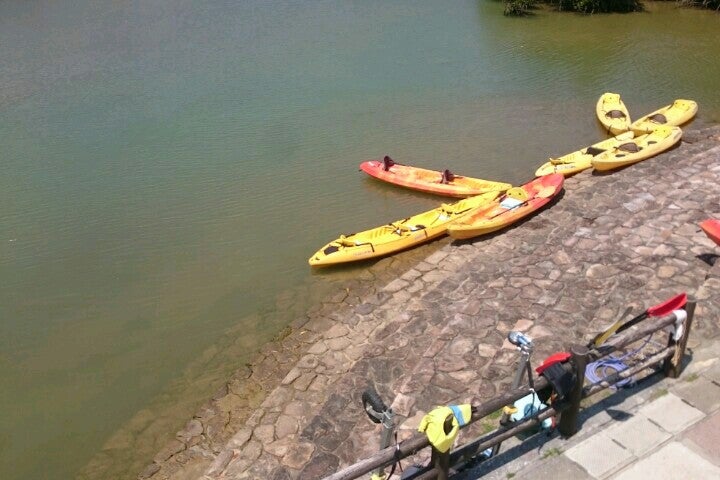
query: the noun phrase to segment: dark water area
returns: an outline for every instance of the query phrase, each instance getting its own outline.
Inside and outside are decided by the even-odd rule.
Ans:
[[[326,293],[349,279],[376,279],[382,264],[312,273],[306,259],[330,239],[436,207],[443,200],[385,186],[358,173],[359,162],[389,154],[397,161],[517,184],[526,181],[547,157],[564,154],[605,137],[594,116],[595,101],[605,90],[620,93],[635,118],[682,97],[696,100],[701,108],[696,122],[719,122],[720,16],[713,12],[679,9],[672,3],[648,3],[644,14],[586,16],[542,11],[529,18],[503,18],[501,3],[488,1],[221,1],[113,0],[37,1],[8,0],[0,3],[0,127],[2,170],[0,185],[0,410],[0,479],[27,479],[106,478],[122,457],[128,479],[135,476],[127,456],[142,466],[230,373]],[[401,254],[408,260],[427,253],[433,245]]]

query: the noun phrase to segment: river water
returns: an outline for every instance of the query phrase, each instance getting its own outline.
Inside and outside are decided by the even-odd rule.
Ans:
[[[0,3],[0,160],[0,412],[0,479],[43,479],[131,477],[235,368],[250,359],[254,351],[341,281],[371,273],[375,265],[311,273],[306,258],[331,238],[430,209],[442,200],[381,185],[357,172],[358,162],[388,154],[401,162],[514,183],[525,182],[548,156],[563,154],[604,138],[594,116],[594,104],[603,91],[619,92],[635,117],[680,98],[692,98],[701,105],[697,122],[719,122],[720,16],[711,12],[678,9],[672,4],[649,4],[646,14],[584,16],[543,12],[522,20],[502,17],[502,3],[490,1],[428,1],[174,0],[6,0]],[[130,422],[161,417],[150,440],[138,441],[112,435]],[[402,253],[409,259],[428,251]]]

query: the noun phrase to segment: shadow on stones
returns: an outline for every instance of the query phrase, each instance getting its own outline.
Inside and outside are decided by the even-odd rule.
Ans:
[[[699,259],[711,267],[714,266],[718,258],[720,258],[720,255],[711,253],[705,253],[695,256]]]

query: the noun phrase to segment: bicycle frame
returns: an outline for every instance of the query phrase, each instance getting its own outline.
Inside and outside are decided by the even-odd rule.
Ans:
[[[530,359],[534,346],[531,339],[520,332],[512,331],[508,335],[508,341],[519,348],[521,354],[517,369],[512,384],[512,389],[516,389],[520,387],[523,376],[527,371],[528,383],[532,378]],[[501,428],[507,424],[511,414],[506,406],[503,412],[500,422]],[[499,443],[493,447],[491,456],[495,455],[499,452],[501,444]]]

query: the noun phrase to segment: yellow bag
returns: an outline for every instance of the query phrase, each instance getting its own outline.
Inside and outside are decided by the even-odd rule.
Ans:
[[[447,452],[452,446],[459,430],[460,426],[464,425],[471,419],[471,405],[465,404],[463,405],[456,405],[436,407],[424,416],[418,428],[418,432],[425,432],[430,442],[436,449],[442,453]],[[447,434],[444,427],[446,420],[450,416],[452,416],[452,427]]]

